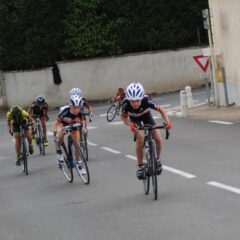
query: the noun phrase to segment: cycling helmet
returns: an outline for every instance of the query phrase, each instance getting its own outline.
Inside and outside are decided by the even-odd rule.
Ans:
[[[45,99],[43,95],[38,95],[40,96],[37,96],[36,100],[39,105],[44,105],[45,103]]]
[[[132,83],[127,87],[126,92],[126,98],[129,100],[135,101],[136,100],[142,100],[144,96],[144,90],[143,86],[139,83]]]
[[[18,122],[18,120],[19,122],[22,116],[22,109],[17,105],[16,105],[12,107],[11,112],[11,113],[13,120]]]
[[[82,97],[80,97],[76,95],[73,95],[69,97],[69,105],[72,106],[82,106],[83,105],[83,101]]]
[[[69,93],[69,96],[76,96],[74,95],[81,97],[82,97],[82,93],[81,89],[77,88],[72,88]]]

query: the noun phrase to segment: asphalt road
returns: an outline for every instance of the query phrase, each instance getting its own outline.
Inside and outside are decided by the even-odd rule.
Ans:
[[[132,133],[119,120],[118,116],[113,124],[107,124],[105,114],[108,105],[97,105],[94,110],[94,120],[89,126],[89,166],[91,177],[90,185],[84,185],[75,172],[75,178],[72,184],[66,182],[56,163],[56,156],[49,126],[49,146],[46,151],[46,157],[39,156],[36,148],[33,156],[29,160],[29,175],[25,176],[15,164],[14,144],[6,129],[5,121],[0,120],[0,240],[54,240],[78,239],[91,240],[133,240],[154,239],[185,240],[238,240],[240,235],[239,221],[240,205],[240,199],[239,124],[228,125],[199,120],[189,120],[172,116],[173,127],[170,139],[164,142],[164,150],[162,156],[164,170],[159,179],[159,197],[158,201],[153,200],[152,192],[147,197],[143,192],[142,182],[135,177],[136,167],[133,138]],[[179,106],[179,94],[168,94],[155,99],[169,110]],[[194,93],[195,100],[201,103],[205,97],[205,93],[201,91]],[[52,112],[50,116],[52,121],[56,115],[56,112]]]

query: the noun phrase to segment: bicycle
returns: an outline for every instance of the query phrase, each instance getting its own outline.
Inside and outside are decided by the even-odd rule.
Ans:
[[[67,137],[67,141],[66,145],[64,139],[61,144],[61,148],[63,153],[64,159],[64,163],[60,164],[59,163],[59,167],[68,182],[72,183],[74,178],[73,169],[74,167],[81,178],[85,184],[89,184],[90,182],[90,176],[88,166],[85,158],[83,153],[81,149],[77,143],[73,141],[71,134],[72,131],[76,130],[80,130],[81,133],[82,124],[78,123],[75,124],[69,125],[59,130],[59,131],[63,131],[66,133]],[[75,163],[76,159],[76,155],[80,156],[80,163]],[[81,172],[85,169],[84,173]],[[55,134],[55,138],[56,136],[56,131]]]
[[[22,158],[21,163],[23,172],[27,175],[29,174],[28,169],[28,162],[29,150],[28,152],[29,146],[28,141],[25,132],[26,127],[30,126],[32,124],[27,124],[23,125],[20,125],[20,151]]]
[[[166,130],[166,137],[164,138],[168,139],[170,135],[169,131],[167,130],[165,126],[157,125],[152,126],[147,124],[139,127],[138,130],[142,130],[144,133],[144,146],[146,158],[146,162],[144,163],[145,169],[145,174],[146,178],[144,179],[143,180],[143,185],[145,194],[148,195],[150,188],[150,178],[152,178],[152,184],[154,196],[154,200],[157,200],[158,196],[158,192],[157,175],[158,177],[157,170],[158,166],[157,164],[156,147],[154,139],[152,137],[151,131],[155,129],[161,129],[165,128]],[[136,133],[134,136],[134,141],[136,141]]]
[[[36,131],[35,133],[36,143],[39,149],[40,155],[45,155],[45,148],[44,143],[43,130],[40,118],[40,116],[37,116],[34,118],[36,122]]]
[[[121,110],[122,104],[119,100],[118,102],[113,102],[109,107],[107,111],[107,121],[109,122],[113,121],[116,115],[120,115],[119,114]]]

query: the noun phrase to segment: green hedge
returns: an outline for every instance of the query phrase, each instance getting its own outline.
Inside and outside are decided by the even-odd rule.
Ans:
[[[208,7],[207,0],[186,0],[182,1],[176,0],[50,0],[2,0],[0,4],[0,69],[9,70],[36,68],[51,66],[55,61],[90,58],[101,56],[110,56],[128,53],[169,49],[174,49],[191,46],[195,46],[207,43],[207,34],[203,27],[201,14],[201,10]]]

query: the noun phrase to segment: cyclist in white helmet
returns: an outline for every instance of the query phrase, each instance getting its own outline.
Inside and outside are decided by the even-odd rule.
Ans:
[[[145,174],[143,162],[143,148],[144,140],[143,131],[137,131],[139,125],[145,124],[156,125],[156,123],[151,113],[151,109],[158,111],[161,115],[166,126],[169,130],[171,127],[171,123],[165,111],[161,106],[156,103],[146,95],[143,86],[139,83],[131,83],[126,90],[126,98],[123,103],[122,108],[122,113],[121,118],[124,123],[129,126],[132,132],[136,132],[136,148],[137,164],[138,164],[137,168],[137,172],[136,174],[139,179],[143,179],[146,177]],[[162,146],[162,140],[159,128],[152,131],[153,140],[154,138],[156,145],[156,149],[158,161],[158,168],[157,173],[161,174],[162,170],[162,166],[161,164],[160,157]]]
[[[54,131],[55,131],[57,132],[56,137],[56,147],[58,163],[63,165],[64,161],[63,154],[60,146],[63,140],[64,136],[64,132],[60,131],[57,131],[58,130],[70,124],[79,123],[83,122],[84,118],[81,112],[81,108],[83,104],[83,99],[77,95],[73,95],[71,96],[70,96],[68,101],[68,105],[65,106],[60,108],[60,111],[54,123]],[[74,141],[80,145],[80,141],[79,130],[76,130],[71,132],[73,140]],[[80,156],[76,156],[79,158],[74,160],[78,161],[80,160]]]

